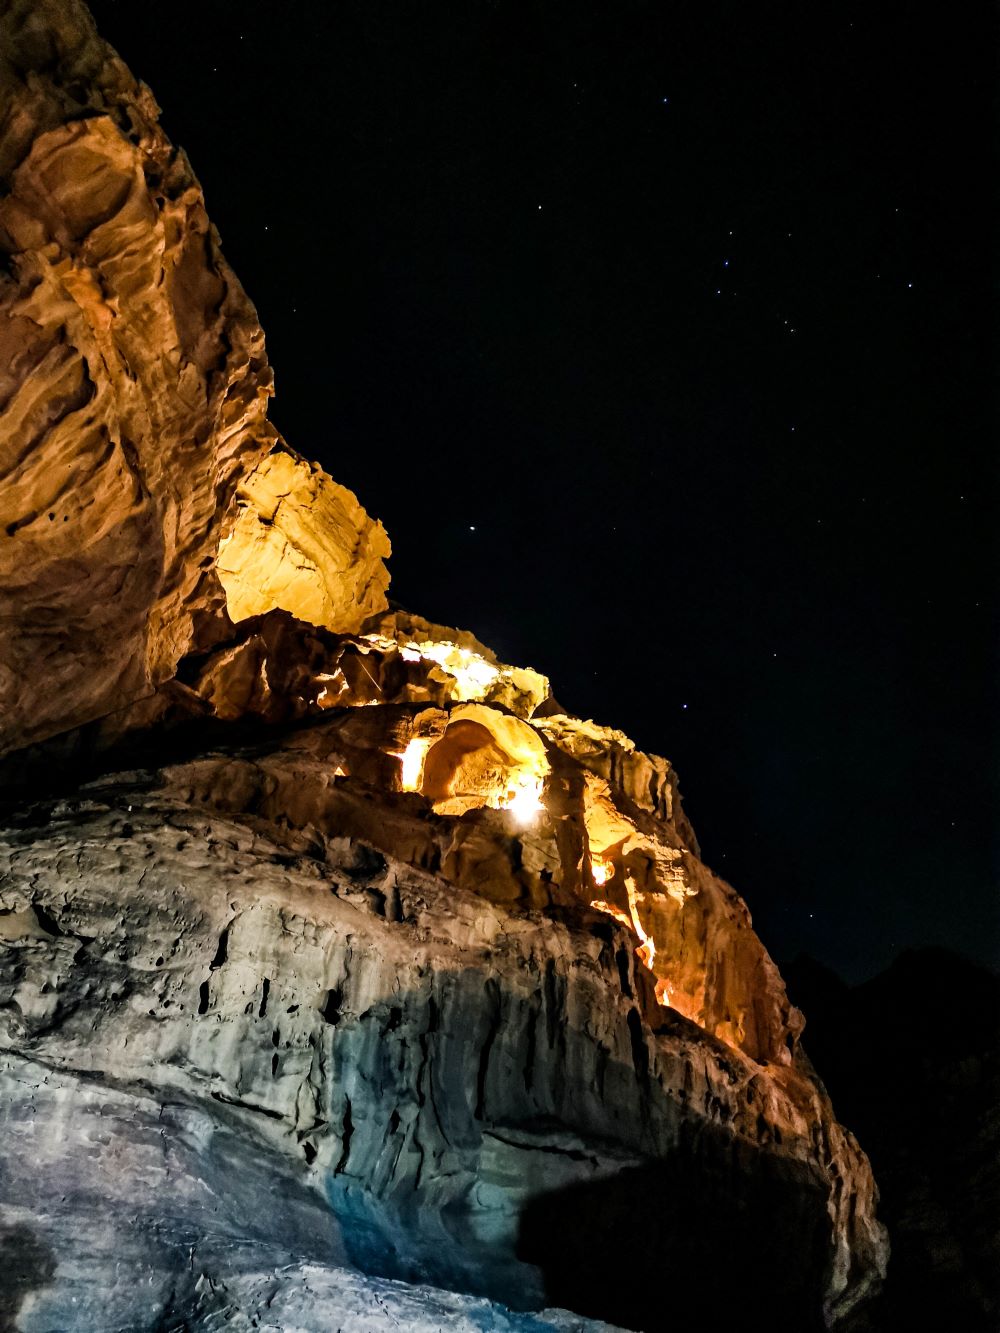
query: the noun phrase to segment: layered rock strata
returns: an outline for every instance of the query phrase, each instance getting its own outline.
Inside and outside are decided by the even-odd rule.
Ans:
[[[174,675],[178,661],[228,625],[217,563],[220,540],[230,549],[220,566],[237,583],[242,565],[270,570],[253,602],[314,614],[331,629],[352,630],[385,604],[387,538],[350,495],[289,451],[265,416],[273,382],[255,310],[224,259],[188,161],[162,134],[155,100],[97,35],[84,6],[52,0],[3,0],[0,20],[0,256],[0,752],[109,714],[145,696]]]
[[[21,1275],[5,1314],[22,1329],[267,1327],[275,1309],[300,1327],[442,1317],[527,1330],[526,1317],[446,1294],[461,1291],[527,1311],[551,1303],[635,1329],[660,1329],[668,1316],[730,1326],[753,1289],[772,1302],[771,1327],[804,1330],[836,1324],[877,1285],[887,1254],[868,1160],[834,1113],[799,1044],[803,1024],[737,893],[703,864],[670,766],[616,731],[566,714],[541,673],[504,664],[473,637],[386,607],[385,534],[348,492],[288,448],[265,419],[271,380],[254,311],[222,258],[187,160],[161,134],[152,97],[100,40],[76,0],[3,4],[0,239],[9,260],[0,285],[0,343],[8,348],[0,416],[0,511],[4,516],[0,641],[5,800],[0,835],[0,1251]],[[545,1315],[544,1326],[583,1327],[573,1316]]]
[[[59,1101],[87,1105],[95,1085],[127,1100],[106,1112],[113,1142],[132,1145],[136,1116],[164,1119],[165,1148],[195,1131],[214,1145],[193,1164],[177,1146],[165,1178],[180,1205],[153,1193],[138,1212],[142,1225],[125,1250],[161,1316],[195,1308],[199,1281],[234,1281],[231,1250],[206,1241],[185,1211],[190,1190],[238,1163],[240,1136],[262,1177],[244,1186],[251,1197],[313,1195],[313,1259],[317,1233],[364,1271],[485,1294],[522,1307],[553,1302],[634,1328],[657,1328],[658,1289],[618,1280],[627,1258],[674,1281],[707,1271],[723,1251],[734,1283],[707,1294],[699,1281],[673,1304],[726,1321],[742,1283],[762,1282],[780,1293],[789,1329],[831,1324],[876,1282],[885,1260],[870,1171],[797,1047],[801,1023],[736,894],[699,861],[667,763],[639,753],[621,734],[552,711],[544,677],[511,671],[409,617],[384,620],[368,636],[336,637],[273,613],[203,660],[159,729],[132,739],[139,751],[170,747],[173,761],[154,769],[111,771],[60,800],[11,807],[2,856],[0,1004],[9,1059],[5,1093],[15,1127],[28,1101],[40,1126],[59,1124]],[[16,1215],[53,1253],[74,1242],[76,1196],[67,1216]],[[67,1279],[48,1288],[55,1312],[86,1302],[101,1269],[97,1253],[76,1286]],[[238,699],[262,720],[235,735],[213,700]],[[45,1193],[66,1198],[64,1159],[31,1168],[52,1173]],[[612,1257],[587,1269],[582,1237]],[[468,697],[501,691],[513,707]],[[47,1082],[58,1073],[63,1091],[53,1104]],[[140,1201],[149,1178],[127,1187]]]

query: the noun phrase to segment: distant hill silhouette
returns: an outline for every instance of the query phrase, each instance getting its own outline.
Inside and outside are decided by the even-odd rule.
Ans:
[[[856,1133],[870,1157],[881,1193],[880,1215],[890,1230],[892,1251],[887,1282],[879,1299],[859,1316],[850,1333],[954,1329],[965,1333],[994,1332],[1000,1325],[1000,979],[988,969],[945,949],[932,948],[903,952],[883,974],[852,988],[820,963],[803,955],[782,969],[792,998],[806,1013],[805,1048],[831,1095],[839,1119]]]

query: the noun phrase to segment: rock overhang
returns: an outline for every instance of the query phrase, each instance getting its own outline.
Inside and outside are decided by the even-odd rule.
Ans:
[[[8,350],[0,399],[1,746],[16,764],[29,746],[77,732],[106,754],[97,786],[49,807],[30,847],[10,836],[0,914],[6,1050],[20,1071],[40,1059],[183,1097],[264,1137],[293,1174],[411,1254],[399,1271],[472,1284],[495,1258],[514,1286],[525,1277],[511,1228],[523,1214],[534,1256],[560,1190],[590,1207],[588,1153],[621,1177],[642,1170],[684,1194],[699,1171],[751,1192],[813,1236],[800,1308],[831,1323],[876,1283],[886,1257],[867,1160],[843,1129],[798,1045],[802,1022],[737,893],[702,863],[671,766],[614,730],[565,714],[540,672],[503,663],[473,636],[387,606],[389,538],[349,492],[289,448],[266,419],[272,380],[255,311],[223,257],[190,166],[160,130],[155,102],[99,37],[77,0],[6,0],[3,19],[1,167],[9,190],[0,203],[0,346]],[[476,1193],[491,1204],[462,1215],[486,1228],[467,1256],[453,1234],[444,1268],[431,1261],[435,1232]],[[415,1046],[384,1116],[373,1107],[396,1031]],[[114,772],[115,745],[146,748],[143,782]],[[531,1213],[531,1177],[559,1151],[561,1176]],[[149,766],[161,743],[194,734],[188,759]]]

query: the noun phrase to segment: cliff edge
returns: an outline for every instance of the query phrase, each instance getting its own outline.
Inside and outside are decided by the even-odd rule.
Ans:
[[[0,757],[0,1251],[15,1276],[4,1315],[11,1329],[432,1327],[584,1329],[594,1318],[647,1331],[684,1316],[718,1328],[766,1301],[770,1328],[831,1328],[877,1288],[888,1254],[870,1167],[799,1047],[803,1024],[737,893],[702,862],[670,765],[611,728],[566,714],[540,672],[503,663],[471,634],[430,623],[387,603],[387,535],[351,494],[283,442],[265,416],[272,380],[255,311],[223,258],[189,162],[163,135],[153,97],[100,38],[78,0],[6,0],[0,6]]]

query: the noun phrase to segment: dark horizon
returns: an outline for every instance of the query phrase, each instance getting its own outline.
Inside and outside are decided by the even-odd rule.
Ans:
[[[393,541],[391,597],[430,619],[471,629],[504,659],[544,670],[565,707],[618,728],[674,764],[706,861],[745,897],[762,940],[780,962],[802,951],[857,983],[907,949],[940,944],[996,968],[1000,928],[991,860],[995,761],[991,558],[992,198],[995,20],[984,4],[939,17],[887,5],[841,5],[818,14],[780,3],[763,19],[735,6],[553,4],[534,10],[495,1],[465,7],[301,0],[284,7],[217,0],[141,6],[106,0],[91,5],[100,30],[162,104],[165,132],[190,155],[226,254],[259,310],[278,389],[271,417],[295,450],[318,461],[384,522]]]

